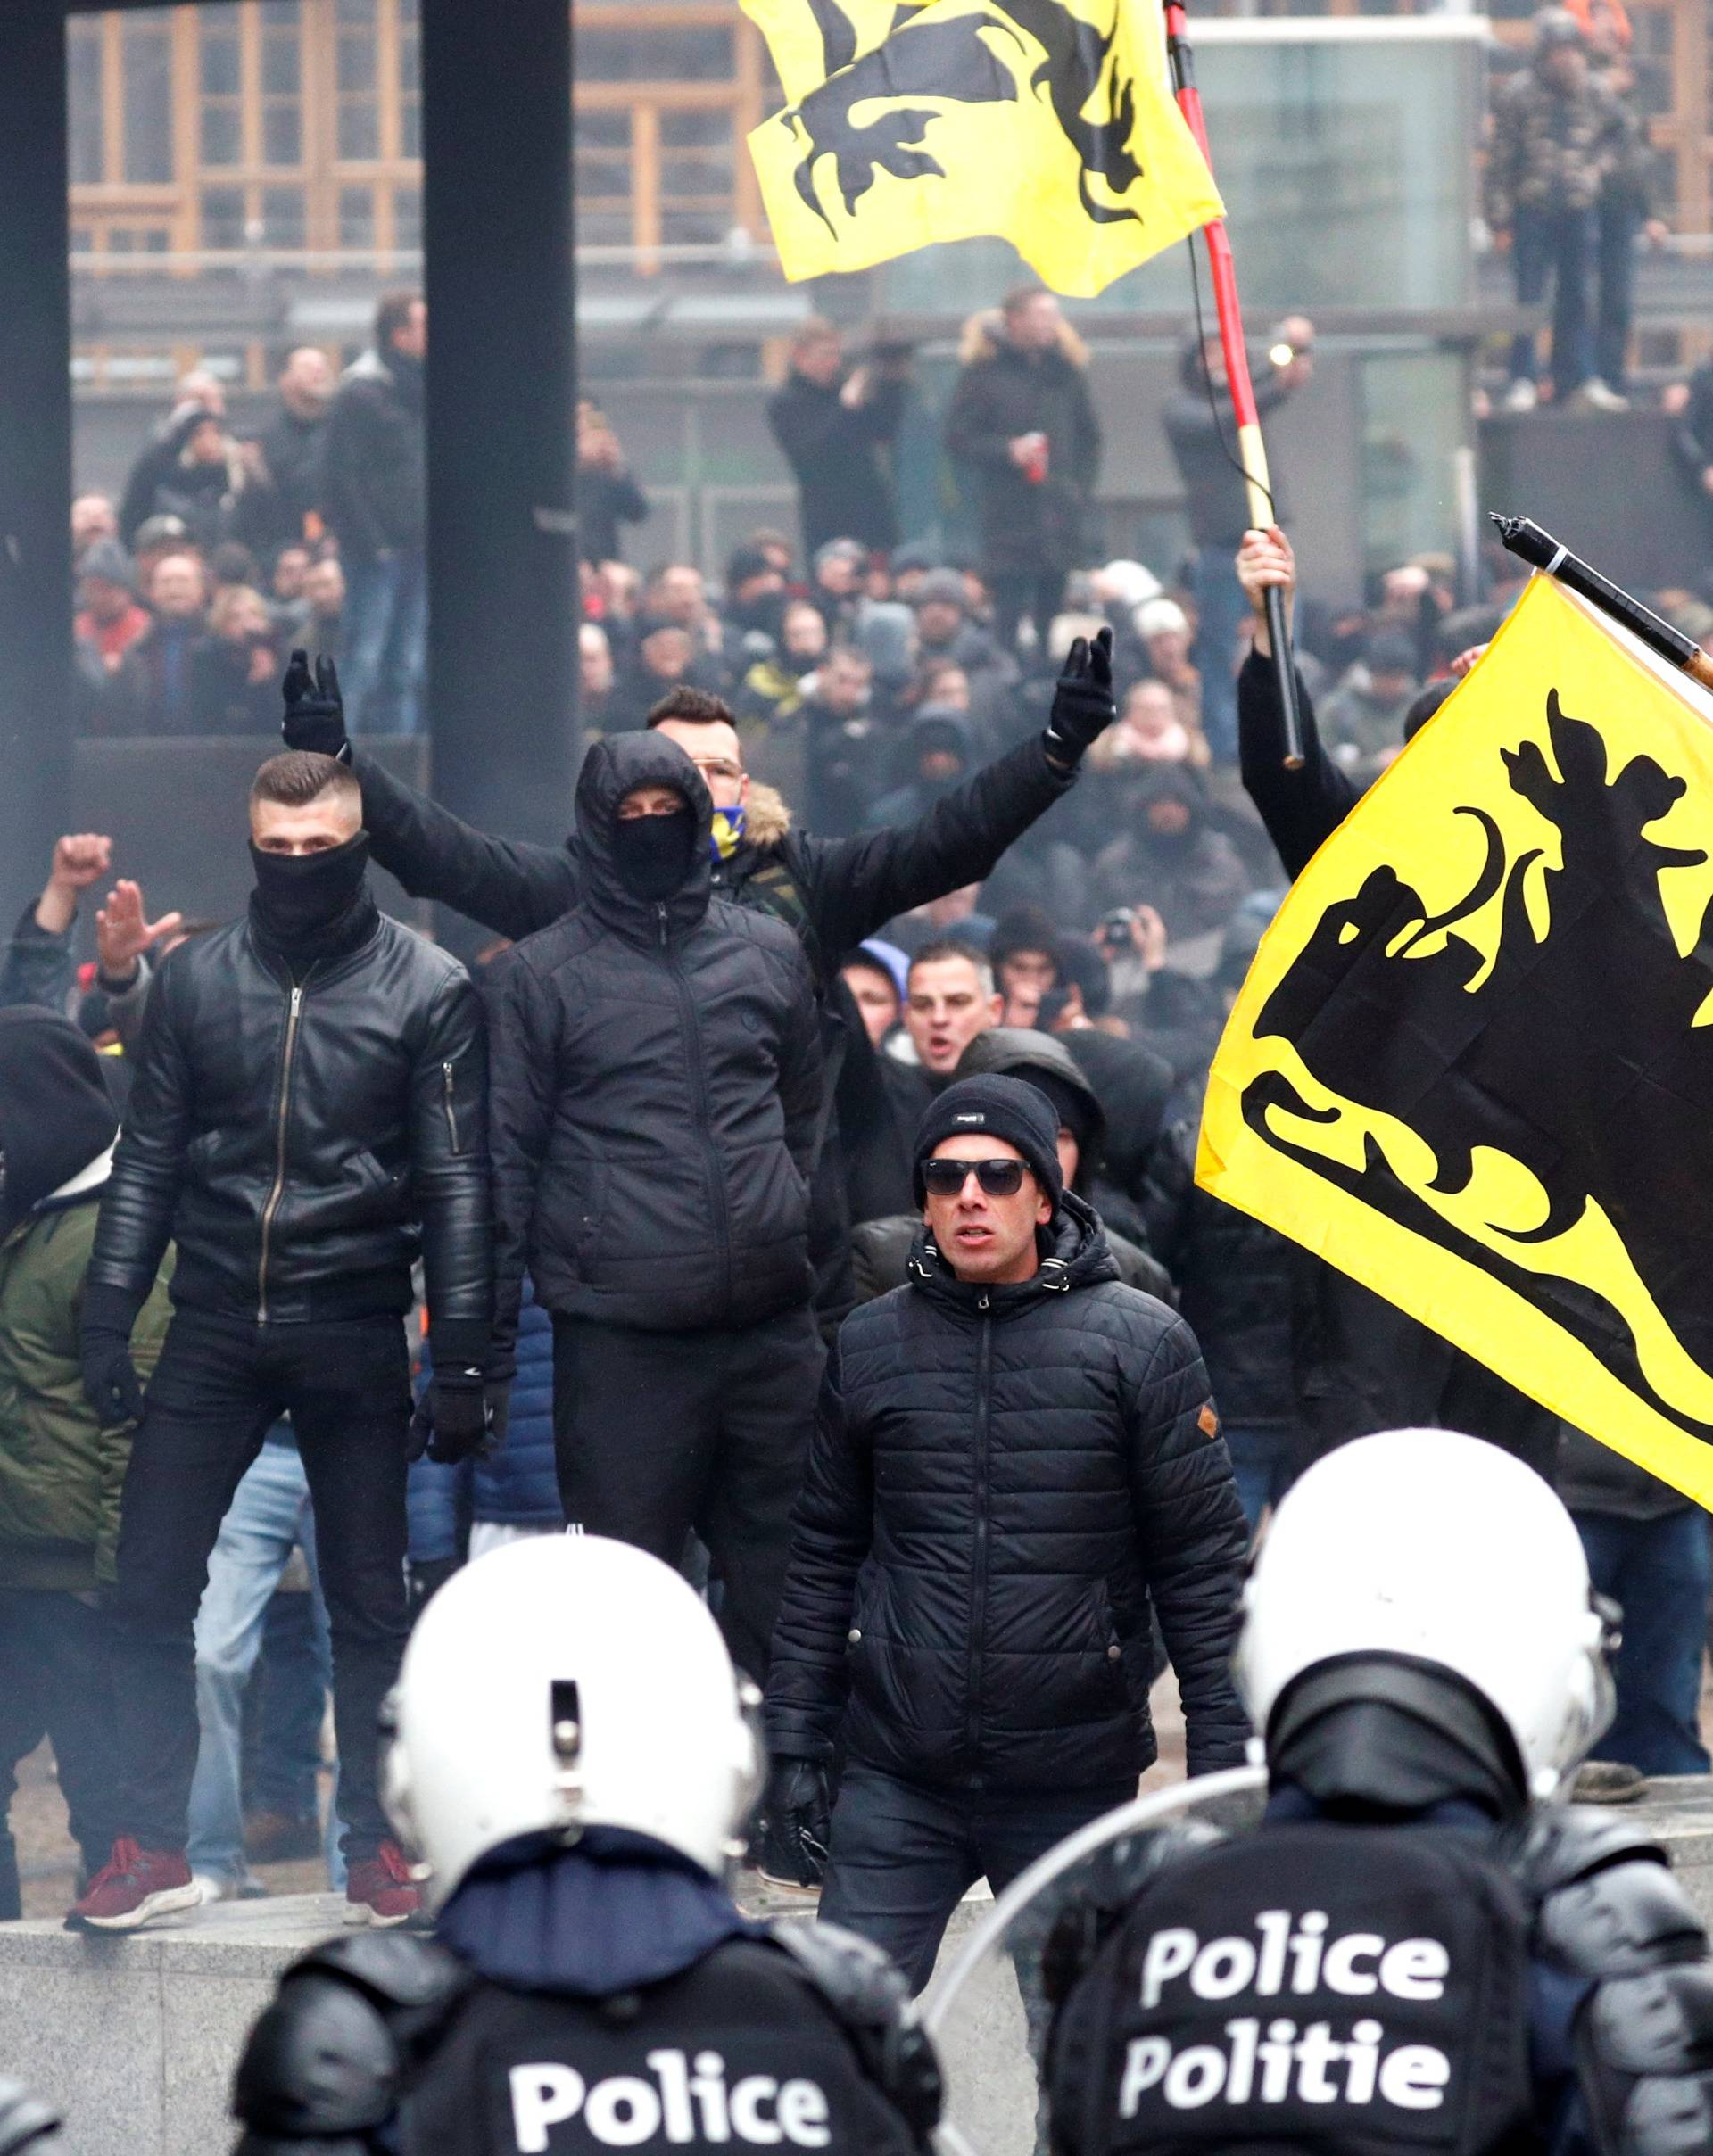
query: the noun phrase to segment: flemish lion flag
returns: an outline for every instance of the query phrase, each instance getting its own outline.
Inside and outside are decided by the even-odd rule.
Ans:
[[[1535,577],[1484,660],[1310,863],[1262,944],[1212,1070],[1198,1166],[1201,1185],[1318,1252],[1565,1417],[1703,1504],[1713,1508],[1713,723],[1697,692],[1547,577]]]
[[[933,243],[989,235],[1010,240],[1046,283],[1065,294],[1087,296],[1222,212],[1217,187],[1170,91],[1160,0],[936,0],[893,5],[893,0],[743,0],[766,37],[791,104],[749,137],[782,267],[791,279],[864,268]]]

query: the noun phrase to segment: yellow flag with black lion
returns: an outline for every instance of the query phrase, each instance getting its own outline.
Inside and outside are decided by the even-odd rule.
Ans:
[[[1204,1112],[1197,1179],[1391,1301],[1546,1406],[1706,1506],[1713,1503],[1713,707],[1688,682],[1547,576],[1536,576],[1482,661],[1312,859],[1263,941],[1215,1058]]]
[[[936,242],[987,235],[1008,238],[1045,282],[1063,293],[1086,297],[1222,212],[1219,192],[1171,92],[1161,0],[742,0],[766,37],[790,104],[749,137],[782,265],[791,279],[863,268]]]

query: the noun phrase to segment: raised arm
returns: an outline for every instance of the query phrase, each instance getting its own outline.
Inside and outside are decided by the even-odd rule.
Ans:
[[[1295,771],[1285,767],[1284,723],[1265,615],[1265,594],[1270,588],[1282,588],[1289,603],[1295,596],[1295,558],[1284,533],[1276,526],[1246,534],[1237,557],[1237,574],[1256,615],[1256,645],[1240,672],[1238,681],[1239,755],[1242,780],[1288,875],[1294,880],[1354,805],[1360,792],[1348,774],[1330,759],[1320,738],[1312,701],[1299,675],[1297,688],[1304,763]]]

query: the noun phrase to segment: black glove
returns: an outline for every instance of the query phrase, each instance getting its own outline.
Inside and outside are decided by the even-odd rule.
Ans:
[[[830,1833],[831,1803],[826,1766],[822,1761],[782,1756],[772,1763],[765,1805],[770,1844],[782,1837],[798,1847],[805,1847],[823,1863]]]
[[[300,648],[293,650],[282,685],[285,705],[282,734],[289,748],[323,754],[348,762],[351,756],[343,704],[335,663],[329,657],[318,656],[314,677],[310,673],[307,652]]]
[[[1044,739],[1048,755],[1057,763],[1074,768],[1090,745],[1117,717],[1112,672],[1113,632],[1109,626],[1100,630],[1092,643],[1080,636],[1073,640],[1056,687]]]
[[[407,1588],[409,1613],[412,1623],[434,1593],[461,1567],[462,1560],[455,1556],[442,1558],[420,1561],[410,1559],[407,1564]]]
[[[128,1291],[91,1285],[85,1288],[80,1329],[79,1357],[85,1394],[104,1429],[141,1421],[145,1410],[144,1392],[132,1361],[130,1338],[139,1303]]]
[[[479,1378],[472,1384],[461,1369],[449,1377],[436,1372],[418,1401],[411,1420],[410,1458],[426,1458],[440,1464],[455,1464],[492,1450],[492,1445],[484,1386]]]

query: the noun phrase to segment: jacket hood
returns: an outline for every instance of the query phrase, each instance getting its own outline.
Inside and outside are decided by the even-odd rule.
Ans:
[[[593,744],[584,759],[575,795],[575,843],[589,904],[600,917],[639,940],[657,940],[659,916],[657,907],[637,897],[619,876],[614,837],[618,803],[632,789],[650,784],[671,787],[685,797],[695,824],[691,866],[676,892],[664,903],[668,933],[675,938],[698,925],[706,914],[711,890],[711,797],[697,767],[676,743],[656,730],[619,733]]]
[[[0,1011],[0,1236],[5,1234],[111,1148],[118,1122],[96,1052],[77,1027],[46,1007],[24,1005]]]
[[[748,795],[744,830],[746,838],[757,848],[779,844],[789,834],[792,817],[788,805],[774,788],[752,779]]]
[[[961,1055],[956,1074],[961,1078],[989,1072],[1014,1076],[1033,1082],[1039,1072],[1071,1088],[1085,1104],[1091,1119],[1091,1137],[1084,1146],[1076,1185],[1087,1185],[1105,1153],[1106,1119],[1097,1094],[1080,1065],[1057,1038],[1037,1029],[1000,1025],[976,1035]]]
[[[967,318],[961,333],[958,357],[963,365],[989,361],[1015,351],[1005,333],[1003,310],[996,307],[983,310]],[[1079,368],[1085,368],[1088,362],[1088,347],[1068,320],[1061,318],[1056,352],[1063,360]]]
[[[1066,1190],[1050,1227],[1037,1235],[1050,1245],[1036,1275],[1028,1281],[986,1289],[959,1281],[941,1256],[929,1231],[924,1227],[913,1243],[908,1267],[908,1285],[974,1314],[978,1297],[985,1296],[994,1316],[1004,1316],[1047,1294],[1063,1293],[1121,1277],[1105,1232],[1092,1207],[1074,1192]]]

